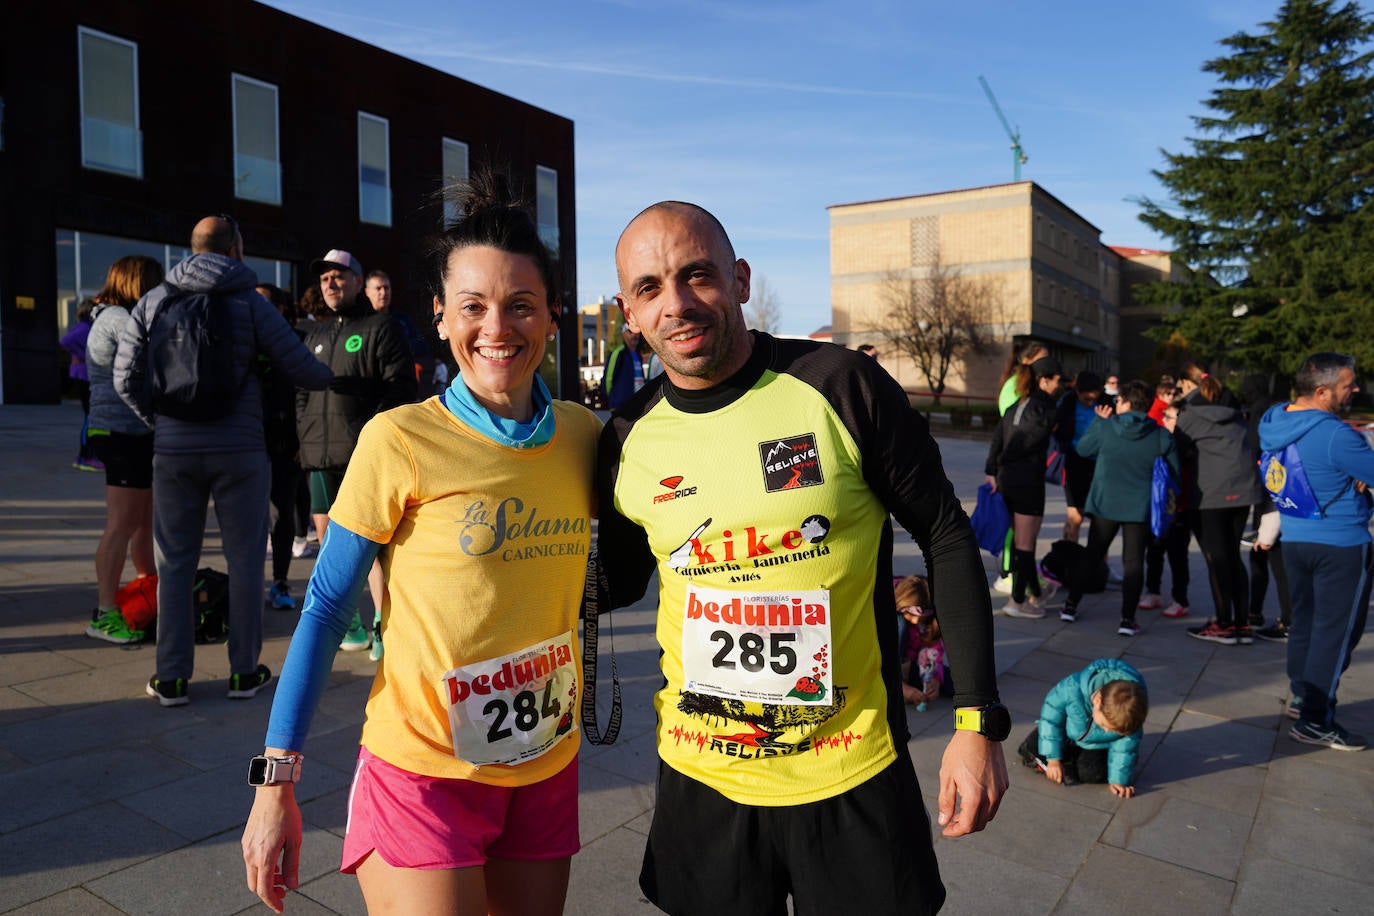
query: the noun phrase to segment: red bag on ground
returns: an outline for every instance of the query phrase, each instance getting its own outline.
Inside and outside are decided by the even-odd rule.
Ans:
[[[153,574],[145,577],[136,578],[121,588],[116,595],[116,602],[128,626],[136,630],[146,630],[154,623],[157,611],[157,575]]]

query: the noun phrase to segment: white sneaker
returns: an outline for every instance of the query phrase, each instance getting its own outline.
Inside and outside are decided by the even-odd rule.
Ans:
[[[1045,615],[1045,611],[1030,599],[1019,603],[1010,597],[1001,611],[1005,616],[1026,619],[1042,619]]]
[[[1000,594],[1010,595],[1012,590],[1012,578],[1010,574],[998,578],[992,585],[992,589],[996,592]]]
[[[1163,602],[1161,596],[1157,594],[1146,592],[1141,597],[1137,605],[1138,609],[1145,610],[1150,610],[1157,609],[1163,606]]]
[[[1180,618],[1188,616],[1189,612],[1189,608],[1181,605],[1174,601],[1170,606],[1161,612],[1164,617],[1173,618]]]
[[[313,544],[305,538],[299,537],[293,539],[291,555],[296,558],[305,558],[313,556],[316,550]]]
[[[1038,599],[1033,598],[1027,599],[1041,606],[1048,606],[1052,600],[1060,589],[1060,585],[1049,580],[1042,579],[1040,583],[1041,592]]]

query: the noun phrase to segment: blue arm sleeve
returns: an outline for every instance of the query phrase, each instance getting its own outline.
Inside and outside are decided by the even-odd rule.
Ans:
[[[274,698],[264,746],[296,751],[301,750],[316,707],[326,684],[340,642],[344,636],[370,569],[382,546],[330,521],[306,592],[301,616],[292,638]]]

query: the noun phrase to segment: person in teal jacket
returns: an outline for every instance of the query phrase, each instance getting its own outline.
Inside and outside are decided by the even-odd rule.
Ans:
[[[1133,666],[1119,659],[1102,658],[1091,662],[1086,668],[1061,680],[1046,696],[1037,725],[1019,747],[1023,764],[1043,771],[1049,780],[1069,786],[1078,782],[1108,783],[1112,793],[1124,799],[1134,796],[1133,778],[1145,718],[1148,712],[1148,695],[1144,678]]]
[[[1082,512],[1091,518],[1088,545],[1076,570],[1070,574],[1069,596],[1060,615],[1063,621],[1075,622],[1087,575],[1100,566],[1119,529],[1123,537],[1122,559],[1123,569],[1120,635],[1133,636],[1139,631],[1135,616],[1143,588],[1143,563],[1149,536],[1151,486],[1155,458],[1163,457],[1177,479],[1179,467],[1172,436],[1146,415],[1154,399],[1154,390],[1143,381],[1132,381],[1121,387],[1114,414],[1110,406],[1100,405],[1096,410],[1100,420],[1091,424],[1078,442],[1077,451],[1082,457],[1097,459],[1095,474]]]

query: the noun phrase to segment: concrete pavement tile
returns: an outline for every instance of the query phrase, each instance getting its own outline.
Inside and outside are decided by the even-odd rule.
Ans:
[[[623,826],[628,829],[641,834],[647,837],[651,829],[653,814],[652,809],[640,816],[628,822]]]
[[[14,910],[5,910],[6,916],[122,916],[122,912],[89,892],[81,888],[73,888],[27,905]]]
[[[335,769],[349,774],[349,780],[355,769],[359,752],[362,714],[360,709],[353,722],[318,735],[313,722],[304,750],[307,761],[318,761]],[[261,731],[256,734],[260,749],[263,735]],[[314,722],[319,722],[318,716]]]
[[[1275,733],[1268,727],[1255,727],[1193,712],[1185,702],[1184,709],[1175,720],[1173,727],[1163,743],[1173,750],[1190,752],[1203,758],[1228,761],[1238,766],[1261,765],[1269,760]]]
[[[564,912],[565,916],[643,916],[662,912],[644,898],[639,889],[638,880],[645,844],[645,835],[626,829],[618,829],[585,846],[572,860],[568,897]]]
[[[347,787],[312,798],[308,801],[300,801],[300,808],[304,822],[329,832],[342,839],[346,832],[348,812],[348,803],[351,787],[351,781]]]
[[[1100,812],[1110,814],[1122,803],[1103,785],[1092,785],[1064,786],[1051,782],[1038,771],[1023,766],[1015,754],[1015,747],[1006,748],[1009,779],[1011,790],[1008,796],[1028,794],[1043,796],[1053,804],[1067,804],[1088,809],[1095,815]],[[931,782],[929,789],[938,790],[938,783]],[[1002,813],[999,807],[998,820],[993,823],[998,824]]]
[[[1189,711],[1237,722],[1243,722],[1265,728],[1273,728],[1275,723],[1275,712],[1281,709],[1282,702],[1274,692],[1261,688],[1247,687],[1211,680],[1203,680],[1196,686],[1187,699],[1186,706]]]
[[[1013,633],[1007,628],[999,628],[995,634],[995,652],[996,670],[1000,679],[1003,673],[1008,671],[1027,655],[1039,648],[1042,639],[1039,635]]]
[[[36,644],[37,640],[26,640],[29,645],[25,648],[16,647],[8,637],[0,641],[0,686],[14,685],[79,671],[87,670],[87,666]]]
[[[1095,786],[1058,787],[1058,794],[1010,791],[1002,802],[993,822],[984,831],[950,842],[942,842],[939,847],[941,854],[952,845],[965,846],[991,857],[1017,863],[1036,870],[1051,873],[1067,880],[1072,878],[1111,820],[1110,814],[1073,803],[1069,797],[1079,795],[1082,788],[1090,792],[1103,788]],[[1046,842],[1045,824],[1055,824],[1053,842]],[[1018,765],[1027,775],[1032,772]]]
[[[1200,668],[1209,662],[1218,646],[1214,644],[1190,638],[1186,632],[1186,627],[1204,624],[1207,617],[1200,617],[1195,610],[1189,617],[1178,619],[1162,618],[1154,622],[1150,629],[1148,639],[1134,639],[1129,650],[1134,655],[1170,661],[1194,663]],[[1140,612],[1140,618],[1146,614],[1156,612]]]
[[[157,916],[172,913],[212,916],[237,913],[253,905],[259,899],[246,886],[240,841],[241,831],[233,830],[86,883],[86,888],[132,916]],[[302,884],[338,867],[341,841],[321,831],[307,831],[303,840],[299,869]]]
[[[1373,886],[1374,878],[1370,868],[1370,850],[1374,848],[1374,823],[1354,820],[1346,816],[1318,812],[1312,805],[1296,804],[1266,797],[1262,799],[1251,839],[1251,850],[1305,868]]]
[[[1352,913],[1370,910],[1372,884],[1352,881],[1261,855],[1249,855],[1242,866],[1231,911],[1232,916],[1289,916],[1294,913]]]
[[[333,916],[341,912],[355,912],[362,915],[365,911],[362,902],[361,892],[358,892],[359,904],[356,910],[344,911],[332,909],[301,893],[291,893],[285,899],[286,912],[293,916]],[[263,909],[264,905],[260,901],[238,912],[246,916],[262,916],[268,911]],[[333,876],[325,876],[311,883],[311,887],[333,880]],[[351,876],[338,876],[350,880],[356,885],[356,880]]]
[[[261,753],[271,698],[270,685],[268,691],[248,700],[230,700],[222,695],[204,697],[199,703],[194,697],[191,704],[198,714],[198,718],[178,728],[165,731],[151,739],[151,743],[170,755],[183,760],[203,770],[212,770],[231,762],[241,762],[245,768],[250,756]]]
[[[1325,747],[1301,743],[1291,738],[1290,731],[1293,721],[1284,718],[1277,732],[1273,748],[1274,758],[1302,757],[1321,767],[1342,770],[1359,774],[1374,775],[1374,751],[1351,752],[1337,751]],[[1374,728],[1364,732],[1367,737],[1374,736]]]
[[[1001,699],[1011,712],[1013,721],[1013,733],[1022,732],[1022,726],[1029,728],[1039,716],[1045,696],[1053,686],[1053,682],[1028,677],[1023,674],[1010,672],[998,676],[998,688]]]
[[[1226,914],[1235,889],[1233,882],[1115,848],[1100,846],[1094,850],[1055,911],[1056,916],[1177,916],[1181,914]]]
[[[974,836],[951,840],[939,838],[936,845],[942,880],[946,887],[946,900],[940,912],[946,916],[983,916],[994,913],[1007,916],[1037,916],[1051,912],[1070,884],[1066,879],[1048,871],[1000,858],[979,849],[967,842]]]
[[[340,720],[361,723],[373,680],[372,673],[362,676],[350,671],[336,670],[331,673],[329,682],[317,708],[316,715],[327,715]],[[316,733],[312,724],[312,736]]]
[[[588,755],[585,761],[602,769],[652,786],[656,781],[659,759],[657,754],[655,735],[643,734],[627,739],[623,736],[613,745],[594,755]],[[589,746],[584,743],[583,751]]]
[[[1262,790],[1266,791],[1266,769],[1255,766],[1237,766],[1233,762],[1216,758],[1203,758],[1189,751],[1162,745],[1150,758],[1137,777],[1137,788],[1140,793],[1162,793],[1251,818],[1257,810]]]
[[[190,706],[165,708],[143,694],[143,684],[138,687],[139,698],[73,707],[38,719],[17,723],[0,731],[0,746],[9,749],[22,759],[36,763],[45,762],[108,746],[121,740],[142,739],[174,729],[196,720],[194,700]]]
[[[148,785],[150,781],[177,778],[195,772],[192,768],[145,746],[134,745],[113,747],[62,759],[40,766],[27,767],[0,776],[0,798],[25,800],[23,804],[0,806],[0,833],[6,833],[102,802],[120,799]]]
[[[1122,659],[1137,669],[1145,679],[1149,689],[1152,704],[1165,697],[1182,698],[1189,694],[1204,670],[1200,660],[1192,659],[1165,659],[1137,653],[1134,646],[1122,655]]]
[[[1138,796],[1123,802],[1102,838],[1102,843],[1233,882],[1250,833],[1251,818],[1226,812],[1220,808],[1158,793]]]
[[[1041,692],[1042,701],[1045,692],[1051,687],[1067,676],[1083,669],[1086,663],[1085,659],[1078,656],[1052,651],[1043,647],[1027,656],[1008,672],[1026,679],[1046,685]]]
[[[1368,752],[1357,755],[1341,755],[1336,752],[1321,754],[1305,754],[1289,756],[1276,756],[1268,765],[1264,793],[1266,798],[1290,802],[1322,813],[1374,823],[1374,773],[1353,771],[1321,765],[1326,761],[1337,756],[1362,756]]]
[[[636,780],[604,769],[586,761],[579,761],[579,789],[578,804],[580,836],[584,844],[593,842],[652,809],[655,803],[655,783]]]
[[[144,685],[152,672],[153,655],[145,653],[128,653],[117,650],[109,654],[112,659],[117,658],[119,662],[98,668],[84,668],[71,672],[31,680],[15,684],[13,688],[53,707],[69,706],[74,707],[92,703],[119,701],[129,698],[131,685]]]
[[[185,842],[174,833],[114,803],[105,802],[0,836],[0,885],[4,890],[4,903],[8,906],[17,906],[36,901],[175,849]]]
[[[316,912],[336,914],[366,914],[366,905],[356,876],[338,872],[336,863],[336,870],[299,887],[299,893],[287,896],[286,911],[291,914]],[[260,914],[264,912],[260,904],[253,912]],[[305,905],[297,911],[297,903]]]
[[[53,714],[56,710],[11,687],[0,687],[0,728],[16,723]]]

